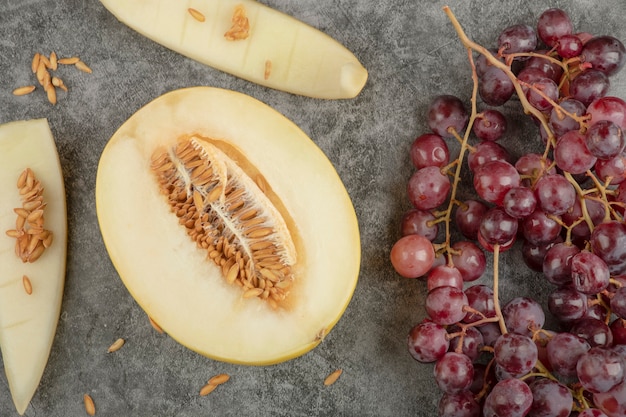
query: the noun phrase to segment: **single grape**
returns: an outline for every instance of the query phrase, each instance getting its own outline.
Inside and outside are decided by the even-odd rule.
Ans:
[[[465,200],[462,205],[458,206],[455,213],[455,220],[458,230],[468,239],[475,240],[477,239],[477,235],[483,215],[487,212],[488,208],[485,204],[477,200]]]
[[[559,88],[556,82],[548,78],[543,78],[543,79],[533,82],[525,93],[529,103],[538,110],[543,113],[550,111],[553,107],[553,103],[557,102],[559,97]]]
[[[431,268],[435,256],[433,247],[431,242],[423,236],[417,235],[407,235],[399,239],[394,245],[391,250],[390,257],[392,265],[398,274],[406,278],[416,278],[424,275]]]
[[[533,271],[542,272],[544,259],[547,252],[553,245],[564,242],[560,236],[556,236],[558,237],[552,242],[545,244],[534,244],[524,239],[522,247],[522,258],[525,264]]]
[[[557,174],[546,175],[539,179],[536,184],[535,189],[539,205],[545,213],[555,215],[560,215],[570,210],[573,206],[577,197],[575,188],[563,175]]]
[[[483,417],[522,417],[527,415],[532,405],[532,392],[526,383],[518,379],[513,378],[500,381],[494,385],[490,393],[488,394],[483,407]]]
[[[508,215],[517,219],[521,219],[531,214],[537,208],[537,199],[535,193],[530,188],[522,186],[520,187],[511,188],[505,195],[503,199],[503,208]]]
[[[458,133],[462,132],[466,127],[469,116],[462,101],[457,97],[450,95],[442,95],[435,98],[431,103],[427,112],[427,119],[429,128],[436,134],[445,138],[454,136],[448,131],[451,129]]]
[[[583,48],[583,44],[581,39],[574,35],[564,35],[559,38],[558,43],[556,50],[558,54],[562,57],[566,59],[572,58],[578,56],[582,53]]]
[[[465,317],[466,313],[462,308],[467,305],[467,298],[462,290],[454,287],[442,286],[434,289],[429,292],[426,298],[426,310],[430,318],[436,323],[443,325],[449,325],[459,322]]]
[[[480,97],[485,104],[496,107],[504,104],[513,96],[515,89],[513,82],[509,77],[501,68],[493,67],[488,68],[479,80],[478,92]]]
[[[533,402],[528,417],[565,417],[569,416],[572,410],[573,400],[572,392],[562,383],[545,378],[541,378],[530,383],[529,386],[532,392]]]
[[[553,316],[562,322],[571,322],[585,317],[588,306],[588,300],[586,295],[578,291],[573,286],[563,286],[551,292],[548,297],[548,309]]]
[[[611,121],[607,120],[602,120],[591,125],[588,129],[585,136],[585,143],[589,151],[596,157],[600,159],[609,159],[615,157],[623,151],[626,145],[621,128]]]
[[[514,166],[507,162],[503,161],[490,161],[482,165],[475,171],[473,182],[474,188],[479,196],[486,201],[494,204],[501,205],[506,194],[511,188],[519,187],[521,181],[520,176]]]
[[[484,346],[484,339],[482,334],[476,327],[469,327],[465,329],[463,336],[455,336],[450,342],[450,351],[457,351],[460,343],[461,352],[473,361],[477,360],[481,353],[481,351]],[[450,334],[457,332],[457,328],[450,328]]]
[[[554,47],[562,36],[573,34],[573,25],[568,15],[564,10],[556,8],[550,8],[541,13],[537,22],[537,35],[547,46]]]
[[[506,371],[515,375],[524,375],[532,370],[536,363],[538,358],[538,352],[537,347],[530,337],[515,333],[507,333],[500,336],[496,341],[494,348],[494,356],[496,363],[502,367]]]
[[[588,342],[584,339],[571,333],[563,332],[555,335],[549,340],[546,349],[549,362],[554,371],[565,377],[572,377],[576,375],[576,366],[579,358],[591,348]]]
[[[583,338],[589,343],[591,347],[608,347],[612,345],[613,341],[613,337],[609,327],[605,322],[599,319],[587,317],[574,322],[569,331],[571,333]]]
[[[558,222],[548,216],[545,212],[540,209],[536,209],[532,214],[523,219],[521,227],[523,235],[528,242],[534,245],[545,245],[554,242],[558,237],[562,227]]]
[[[580,101],[572,98],[568,98],[560,102],[560,108],[553,108],[550,113],[549,123],[556,137],[559,137],[572,130],[576,130],[580,129],[580,123],[568,115],[564,113],[561,109],[571,114],[581,117],[585,115],[586,111],[586,106]]]
[[[610,304],[612,312],[618,317],[622,319],[626,319],[626,287],[620,287],[614,292],[613,292]]]
[[[550,168],[553,162],[545,158],[541,154],[533,153],[528,153],[521,156],[515,163],[515,167],[520,174],[521,175],[529,177],[528,179],[524,179],[522,183],[526,186],[529,186],[545,174],[551,175],[552,174],[556,174],[556,169],[553,167]]]
[[[453,394],[465,391],[469,388],[473,380],[473,374],[474,370],[472,361],[469,357],[461,353],[452,352],[448,352],[436,362],[434,369],[434,375],[437,386],[445,393]]]
[[[554,160],[559,168],[572,174],[582,174],[593,167],[597,159],[589,150],[586,145],[584,136],[578,131],[573,130],[566,133],[558,138],[553,154]]]
[[[410,178],[407,187],[408,197],[415,208],[422,210],[428,210],[436,208],[445,202],[451,187],[450,180],[447,175],[442,174],[439,167],[431,166],[417,170]]]
[[[571,283],[571,261],[572,257],[580,252],[580,250],[577,246],[567,243],[558,243],[548,249],[543,260],[542,271],[546,279],[551,283],[555,285],[562,285]]]
[[[572,281],[575,289],[581,293],[590,295],[599,293],[608,287],[610,278],[609,268],[605,262],[600,257],[589,251],[582,251],[572,257],[571,262]]]
[[[509,53],[530,52],[535,50],[537,46],[537,36],[533,28],[527,25],[521,24],[517,24],[505,28],[498,37],[498,49],[503,49],[505,53]]]
[[[412,144],[410,150],[410,155],[413,165],[418,169],[419,169],[429,166],[443,167],[449,164],[449,150],[447,145],[441,136],[431,133],[427,133],[416,138]]]
[[[605,96],[609,90],[610,86],[610,81],[607,75],[600,71],[593,69],[587,69],[573,79],[570,83],[569,90],[571,98],[579,101],[585,106],[587,106],[597,99]]]
[[[423,321],[412,328],[408,335],[408,348],[409,352],[414,359],[420,362],[427,363],[434,362],[444,356],[449,347],[448,333],[444,327],[431,321]]]
[[[626,57],[626,49],[620,40],[614,37],[606,35],[607,36],[596,36],[585,43],[581,55],[583,61],[592,65],[592,68],[599,70],[610,76],[618,72],[624,64]]]
[[[614,345],[613,349],[620,348],[624,351],[620,351],[623,357],[626,357],[626,319],[618,318],[614,319],[609,326],[613,336]]]
[[[545,323],[545,314],[540,304],[536,301],[528,297],[515,297],[503,306],[502,313],[503,317],[508,330],[521,335],[532,336],[534,331],[542,328]]]
[[[489,318],[496,316],[493,294],[493,290],[489,287],[483,284],[478,284],[467,287],[464,292],[465,292],[468,302],[468,306],[479,313],[468,312],[463,320],[466,323],[474,323],[480,320],[484,317]]]
[[[473,132],[479,139],[484,140],[495,141],[501,138],[506,131],[507,123],[505,116],[500,111],[493,109],[488,109],[481,112],[476,118],[476,120],[472,128]]]
[[[595,164],[594,168],[596,175],[601,182],[606,182],[610,176],[611,178],[609,185],[615,185],[621,183],[626,179],[626,154],[623,152],[618,155],[608,160],[598,159]]]
[[[461,273],[465,282],[475,281],[483,275],[486,267],[486,258],[484,252],[475,244],[469,241],[459,241],[452,244],[452,247],[455,253],[452,256],[452,260],[454,265]]]
[[[590,242],[592,251],[602,259],[607,265],[611,274],[616,275],[621,275],[626,273],[626,225],[618,221],[613,220],[598,225],[594,229],[591,235]]]
[[[432,223],[435,219],[434,215],[428,211],[415,209],[409,209],[404,215],[401,221],[401,232],[402,236],[413,234],[421,235],[431,241],[432,241],[437,237],[439,230],[439,223]]]
[[[485,345],[493,347],[498,338],[502,335],[502,333],[498,323],[493,322],[489,322],[479,327],[479,330],[483,336],[483,338]]]
[[[497,207],[493,207],[486,212],[483,217],[481,222],[479,231],[481,236],[491,245],[500,244],[505,244],[515,238],[518,228],[518,221],[513,217],[507,214],[503,208]]]
[[[480,406],[476,401],[472,392],[468,390],[452,394],[444,393],[438,404],[438,417],[480,417]]]
[[[626,373],[624,359],[616,352],[610,349],[599,347],[593,347],[579,358],[576,369],[579,381],[584,388],[593,393],[597,393],[606,392],[624,381]]]

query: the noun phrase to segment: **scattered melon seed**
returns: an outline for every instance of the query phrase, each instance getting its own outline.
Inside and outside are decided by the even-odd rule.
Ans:
[[[33,85],[27,85],[29,86],[25,86],[19,87],[13,90],[13,94],[17,96],[21,96],[29,94],[35,90],[37,86]]]
[[[214,376],[208,380],[208,384],[219,385],[229,381],[230,377],[228,374],[223,373]]]
[[[40,53],[35,53],[32,60],[31,65],[31,69],[33,73],[36,73],[39,66],[40,58]]]
[[[59,64],[68,65],[74,65],[81,60],[78,57],[74,56],[75,57],[63,58],[59,59],[58,62]]]
[[[84,394],[83,399],[86,413],[90,416],[94,416],[96,412],[95,405],[95,404],[92,398],[89,394]]]
[[[81,60],[80,60],[74,64],[76,67],[78,69],[84,72],[88,73],[92,73],[92,69],[86,64]]]
[[[326,377],[324,381],[324,386],[329,386],[335,383],[341,375],[342,373],[342,369],[337,369]]]
[[[108,353],[110,353],[114,352],[118,350],[124,345],[125,341],[123,338],[118,338],[107,350]]]

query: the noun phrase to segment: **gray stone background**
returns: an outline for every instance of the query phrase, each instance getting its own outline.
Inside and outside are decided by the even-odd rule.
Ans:
[[[69,220],[69,240],[66,287],[57,335],[42,382],[25,415],[30,416],[84,416],[83,393],[90,393],[95,400],[99,416],[434,416],[440,395],[433,383],[432,366],[415,363],[406,351],[406,335],[411,326],[423,318],[424,282],[397,277],[388,260],[389,249],[398,237],[399,219],[409,207],[404,189],[413,170],[407,153],[413,138],[427,130],[424,114],[429,102],[437,94],[451,93],[469,101],[471,84],[466,55],[442,10],[443,1],[387,0],[382,2],[349,0],[263,1],[329,34],[351,49],[369,71],[369,81],[360,95],[353,100],[333,101],[310,99],[260,87],[192,61],[149,40],[121,24],[96,0],[0,0],[0,122],[47,117],[57,142],[66,183]],[[277,366],[251,367],[226,364],[201,357],[154,330],[120,281],[105,251],[98,228],[94,200],[94,185],[99,156],[110,135],[138,108],[167,91],[196,84],[234,89],[262,100],[295,122],[324,150],[340,174],[354,202],[360,224],[363,253],[360,281],[348,310],[321,346],[303,356]],[[489,1],[469,0],[448,2],[472,39],[492,47],[500,29],[519,22],[534,25],[539,14],[550,6],[568,10],[577,30],[626,38],[624,0]],[[94,70],[92,75],[69,70],[61,74],[70,89],[53,108],[40,91],[26,97],[12,97],[13,88],[36,81],[28,68],[35,51],[63,56],[79,55]],[[546,294],[540,277],[521,266],[519,251],[510,251],[501,262],[503,300],[523,292],[544,301]],[[518,102],[510,102],[503,109],[510,117],[511,131],[503,143],[516,155],[539,146],[536,128],[519,115]],[[232,380],[205,398],[196,394],[208,377],[221,372],[230,373]],[[5,379],[0,377],[0,416],[16,416]],[[612,94],[626,98],[626,74],[613,77]],[[335,386],[323,387],[322,380],[337,367],[345,371]],[[106,354],[107,347],[120,336],[128,341],[116,354]]]

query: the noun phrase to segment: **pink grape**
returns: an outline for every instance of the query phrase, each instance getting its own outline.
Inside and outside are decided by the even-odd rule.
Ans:
[[[419,235],[408,235],[399,239],[394,245],[391,250],[390,257],[392,264],[398,274],[406,278],[416,278],[424,275],[431,267],[433,263],[435,255],[433,247],[430,241],[424,237]]]
[[[449,345],[448,333],[444,327],[436,323],[429,321],[423,321],[412,328],[409,333],[408,338],[408,348],[409,352],[414,359],[420,362],[426,363],[433,362],[441,358],[448,351]]]

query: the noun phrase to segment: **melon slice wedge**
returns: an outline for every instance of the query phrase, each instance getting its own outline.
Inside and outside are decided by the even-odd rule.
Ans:
[[[179,53],[220,70],[261,85],[297,94],[319,98],[333,99],[352,98],[359,94],[367,80],[367,71],[352,52],[328,35],[290,16],[252,0],[195,0],[191,1],[167,0],[101,0],[102,4],[122,22],[147,37]],[[224,35],[234,27],[233,17],[236,10],[241,10],[249,25],[247,36],[231,41]],[[204,15],[204,21],[199,21],[188,9],[192,9]]]
[[[53,136],[45,119],[10,122],[0,126],[0,336],[0,348],[10,389],[15,406],[20,415],[24,413],[38,386],[48,360],[60,313],[66,269],[67,227],[65,193],[61,168]],[[22,200],[16,184],[20,174],[29,167],[43,186],[45,228],[54,234],[52,243],[35,262],[24,262],[15,252],[16,238],[7,235],[6,231],[16,229],[16,215],[14,208],[22,208]],[[28,295],[23,284],[23,275],[28,277],[32,286],[32,293]]]
[[[96,183],[96,206],[101,232],[111,260],[130,293],[153,321],[178,342],[203,355],[227,362],[260,365],[278,363],[303,354],[316,346],[338,321],[348,305],[356,286],[360,265],[360,239],[357,219],[349,196],[335,169],[321,150],[292,122],[262,102],[237,92],[209,87],[195,87],[170,92],[147,104],[122,125],[109,141],[100,158]],[[291,288],[284,300],[275,304],[261,295],[250,297],[247,289],[229,280],[222,268],[212,261],[211,250],[197,245],[181,224],[157,180],[154,162],[169,155],[178,170],[188,207],[203,205],[195,200],[206,190],[189,181],[193,176],[174,155],[177,144],[188,142],[212,159],[217,174],[216,187],[230,184],[235,176],[262,205],[273,204],[268,216],[283,219],[273,221],[282,239],[290,239],[295,250]],[[224,228],[235,228],[233,221],[226,219]],[[219,204],[206,213],[221,213]],[[205,200],[218,201],[225,196],[216,195]],[[252,246],[252,242],[243,239],[242,247]]]

